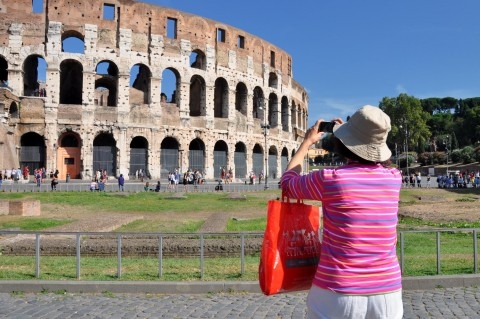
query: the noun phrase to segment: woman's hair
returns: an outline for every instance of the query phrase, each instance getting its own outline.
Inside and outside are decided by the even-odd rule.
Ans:
[[[331,137],[333,145],[333,152],[343,157],[351,160],[357,162],[364,164],[374,164],[377,162],[370,161],[363,158],[357,155],[350,150],[336,137],[332,134]],[[385,167],[389,167],[391,164],[390,160],[386,160],[388,161],[380,162],[381,165]]]

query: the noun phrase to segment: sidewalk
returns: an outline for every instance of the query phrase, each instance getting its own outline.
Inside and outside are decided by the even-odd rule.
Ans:
[[[163,294],[193,294],[216,293],[234,292],[243,293],[261,293],[259,286],[257,281],[218,281],[220,282],[206,281],[173,282],[157,281],[104,281],[58,280],[0,280],[0,293],[10,293],[14,292],[33,293],[38,293],[44,291],[65,291],[71,293],[101,293],[106,291],[121,294],[128,293]],[[403,291],[416,290],[431,290],[437,288],[445,288],[476,287],[480,286],[480,274],[472,275],[427,276],[415,277],[403,277]]]
[[[131,283],[119,282],[105,283],[93,282],[86,286],[81,282],[57,282],[47,286],[45,281],[35,281],[38,294],[20,292],[29,285],[33,288],[33,282],[1,282],[1,290],[15,288],[16,293],[0,292],[0,317],[7,319],[19,318],[24,319],[55,319],[88,318],[102,319],[123,318],[155,319],[160,318],[174,319],[183,318],[211,318],[220,319],[241,318],[264,319],[306,319],[306,292],[291,293],[266,296],[259,292],[257,282],[247,282],[240,285],[230,286],[225,283],[179,283],[141,282]],[[450,277],[406,278],[404,282],[405,288],[403,292],[404,319],[463,319],[480,318],[480,293],[477,287],[479,279],[475,276]],[[146,287],[150,289],[155,286],[168,287],[176,292],[170,293],[158,289],[157,292],[145,293]],[[467,282],[466,287],[440,288],[433,289],[434,285],[453,285]],[[71,292],[83,289],[90,289],[98,293],[83,291]],[[420,289],[414,288],[424,284],[426,288]],[[215,292],[220,286],[223,292]],[[245,293],[245,289],[255,290]],[[111,291],[112,287],[119,292]]]

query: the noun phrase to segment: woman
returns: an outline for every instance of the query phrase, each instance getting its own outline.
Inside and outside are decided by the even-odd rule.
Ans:
[[[391,128],[389,117],[377,107],[367,105],[358,110],[347,123],[337,118],[331,137],[335,152],[347,158],[347,164],[340,167],[315,171],[306,175],[301,175],[303,161],[310,147],[321,139],[324,133],[317,131],[322,120],[317,121],[307,132],[304,140],[290,162],[281,180],[282,190],[288,198],[318,200],[322,202],[323,218],[323,234],[321,255],[314,280],[307,299],[308,318],[402,318],[403,312],[401,274],[396,252],[396,232],[399,194],[401,186],[401,172],[384,164],[392,155],[386,144],[386,139]]]

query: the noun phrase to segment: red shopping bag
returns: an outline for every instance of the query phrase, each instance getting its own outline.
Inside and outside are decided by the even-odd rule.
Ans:
[[[300,202],[291,202],[283,200],[272,200],[268,201],[267,222],[261,252],[259,270],[259,282],[262,292],[267,295],[310,289],[315,274],[320,254],[320,243],[319,236],[320,218],[319,207],[305,204]]]

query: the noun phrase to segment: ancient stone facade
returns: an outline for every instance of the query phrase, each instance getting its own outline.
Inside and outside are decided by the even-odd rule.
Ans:
[[[130,179],[141,168],[153,179],[166,177],[168,171],[194,169],[204,172],[206,178],[219,177],[221,167],[231,168],[236,179],[244,179],[252,170],[258,174],[266,168],[270,178],[278,178],[303,137],[307,125],[308,97],[304,88],[293,79],[293,61],[288,53],[262,39],[229,25],[169,8],[128,0],[87,0],[83,1],[61,0],[0,0],[0,106],[4,109],[0,132],[7,132],[0,137],[3,153],[0,168],[11,163],[30,166],[30,173],[37,166],[45,166],[48,171],[58,169],[62,180],[68,173],[73,178],[91,179],[96,170],[106,170],[109,176],[123,175]],[[165,92],[167,75],[173,75],[171,95]],[[79,51],[71,50],[69,40],[81,41]],[[31,3],[40,4],[36,9]]]

